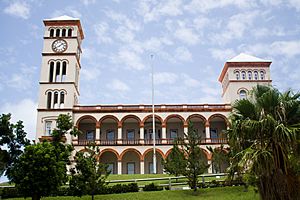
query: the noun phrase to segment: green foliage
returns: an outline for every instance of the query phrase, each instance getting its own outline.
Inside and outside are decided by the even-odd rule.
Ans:
[[[191,188],[195,191],[197,190],[198,180],[198,176],[202,174],[206,171],[209,166],[206,163],[205,156],[201,149],[200,150],[201,137],[194,128],[192,122],[189,122],[188,131],[187,135],[185,132],[185,139],[179,138],[171,153],[174,157],[175,161],[171,159],[165,161],[165,166],[167,166],[166,171],[171,174],[178,173],[182,174],[184,176],[188,179],[188,183]],[[174,170],[175,167],[179,168]]]
[[[85,152],[77,152],[75,156],[75,168],[72,168],[71,171],[72,176],[70,182],[70,189],[74,196],[81,196],[87,194],[94,196],[97,192],[105,183],[105,181],[110,172],[108,170],[108,165],[98,162],[96,154],[99,154],[99,150],[93,146],[91,146],[87,148]]]
[[[297,175],[299,176],[299,171],[295,170],[299,167],[300,154],[299,149],[300,119],[300,100],[299,102],[300,93],[294,94],[290,91],[282,93],[272,87],[262,86],[259,85],[253,89],[251,98],[238,101],[234,103],[231,118],[231,129],[228,130],[229,144],[231,148],[231,173],[236,172],[245,172],[258,179],[256,181],[260,194],[263,199],[296,199],[300,195],[299,191],[300,185]]]
[[[226,170],[223,165],[225,163],[229,163],[229,158],[228,154],[225,151],[224,145],[220,145],[222,146],[219,148],[213,148],[210,146],[205,147],[212,153],[212,162],[214,169],[218,172],[216,173],[221,173],[226,171]]]
[[[18,121],[15,125],[10,122],[11,118],[11,114],[2,114],[0,117],[0,147],[1,145],[0,152],[0,177],[4,172],[6,169],[6,175],[10,174],[10,169],[13,165],[16,159],[21,155],[23,151],[22,152],[23,147],[30,144],[30,142],[26,137],[26,133],[23,129],[24,127],[22,123],[22,121]]]
[[[16,189],[18,188],[12,187],[4,187],[0,188],[0,194],[1,198],[11,198],[20,197],[24,196]]]
[[[144,186],[143,191],[159,191],[163,190],[163,187],[162,186],[158,186],[153,183],[151,183],[149,184]]]
[[[30,196],[34,199],[39,199],[43,196],[48,196],[58,191],[60,186],[64,185],[68,179],[67,178],[67,171],[66,166],[69,162],[69,158],[73,149],[72,145],[67,145],[62,142],[63,135],[72,129],[72,124],[70,116],[61,114],[57,120],[57,129],[52,132],[55,139],[51,143],[44,141],[44,142],[26,146],[24,152],[15,160],[8,177],[11,182],[15,183],[15,187],[26,197]],[[73,134],[72,130],[70,134]]]

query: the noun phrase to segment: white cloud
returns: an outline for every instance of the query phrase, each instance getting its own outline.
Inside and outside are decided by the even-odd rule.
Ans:
[[[11,113],[12,115],[12,122],[15,123],[20,120],[23,121],[24,129],[27,133],[27,137],[32,140],[33,139],[35,139],[36,129],[36,125],[37,113],[36,108],[37,110],[37,103],[33,101],[30,99],[24,99],[20,101],[15,103],[9,102],[4,104],[0,109],[0,113]]]
[[[32,86],[33,82],[33,78],[36,72],[37,67],[29,67],[23,64],[20,64],[20,68],[18,72],[11,75],[11,77],[5,77],[7,86],[14,88],[18,90],[27,90]]]
[[[91,4],[95,4],[96,2],[96,0],[79,0],[86,6],[87,6]]]
[[[105,11],[106,16],[107,16],[111,19],[118,23],[118,24],[126,27],[131,30],[137,31],[140,30],[140,24],[136,21],[129,18],[125,15],[120,13],[115,12],[111,10],[106,12]]]
[[[187,87],[199,87],[200,83],[199,81],[191,77],[187,74],[181,74],[181,80],[183,80],[184,85]]]
[[[77,18],[81,18],[82,16],[82,14],[77,10],[70,6],[66,7],[66,8],[62,10],[58,10],[54,11],[52,15],[50,16],[54,18],[54,17],[58,17],[64,15],[70,15],[72,17]]]
[[[290,6],[293,7],[298,11],[300,11],[300,1],[298,0],[288,0]]]
[[[112,42],[112,38],[110,37],[108,33],[109,26],[106,22],[102,22],[93,26],[94,30],[97,37],[97,42],[100,43],[110,43]]]
[[[99,78],[100,74],[101,76],[101,72],[99,68],[99,67],[86,67],[82,69],[81,72],[81,79],[84,80],[91,81],[96,79]]]
[[[125,83],[117,79],[113,79],[111,82],[106,85],[107,87],[107,88],[120,92],[126,92],[130,90],[129,86]]]
[[[145,65],[144,65],[140,56],[140,55],[133,51],[124,48],[119,50],[117,55],[112,57],[112,62],[114,63],[121,64],[126,66],[130,69],[137,70],[141,70],[145,68]]]
[[[224,62],[229,59],[237,55],[235,51],[232,49],[211,49],[210,51],[212,55],[212,57],[216,59]]]
[[[185,47],[178,47],[177,49],[176,47],[175,54],[175,59],[179,60],[180,61],[190,62],[194,59],[192,59],[192,55],[190,51]]]
[[[188,45],[194,45],[198,43],[199,41],[199,37],[192,29],[184,27],[180,28],[179,28],[175,31],[174,36],[182,42]]]
[[[4,13],[14,16],[19,17],[24,19],[28,19],[30,15],[30,9],[29,5],[25,2],[22,2],[16,1],[12,3],[9,6],[4,9]]]
[[[154,73],[154,81],[155,85],[166,84],[172,84],[176,82],[178,78],[179,77],[175,74],[170,72],[160,72],[158,73]]]
[[[133,41],[135,36],[131,30],[123,26],[121,26],[116,29],[118,30],[115,30],[115,34],[116,38],[117,38],[121,41],[127,43],[129,43]]]

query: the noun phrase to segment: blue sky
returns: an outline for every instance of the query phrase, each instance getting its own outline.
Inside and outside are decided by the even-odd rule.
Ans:
[[[85,36],[83,43],[82,67],[80,85],[81,94],[80,99],[80,104],[142,104],[151,103],[151,79],[150,54],[154,55],[153,64],[155,72],[155,103],[221,103],[221,85],[217,80],[225,61],[243,52],[247,53],[260,58],[272,60],[271,75],[274,85],[281,90],[291,88],[295,91],[299,91],[300,87],[299,65],[300,45],[300,0],[251,0],[247,1],[233,0],[117,0],[92,0],[64,1],[54,0],[50,1],[40,0],[1,0],[0,5],[1,42],[0,49],[0,112],[11,112],[14,118],[23,120],[30,138],[34,137],[35,132],[36,112],[44,28],[42,20],[48,18],[64,15],[80,18]]]

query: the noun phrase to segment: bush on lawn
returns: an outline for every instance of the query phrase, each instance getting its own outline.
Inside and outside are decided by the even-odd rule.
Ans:
[[[143,189],[143,191],[159,191],[163,190],[163,187],[162,186],[158,186],[153,183],[147,185],[145,185]]]
[[[10,198],[23,197],[23,195],[14,187],[4,187],[0,188],[0,196],[3,198]]]

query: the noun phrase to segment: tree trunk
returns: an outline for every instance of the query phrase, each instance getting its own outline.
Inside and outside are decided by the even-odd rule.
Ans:
[[[32,196],[32,200],[40,200],[41,198],[42,197],[38,194],[33,194]]]

